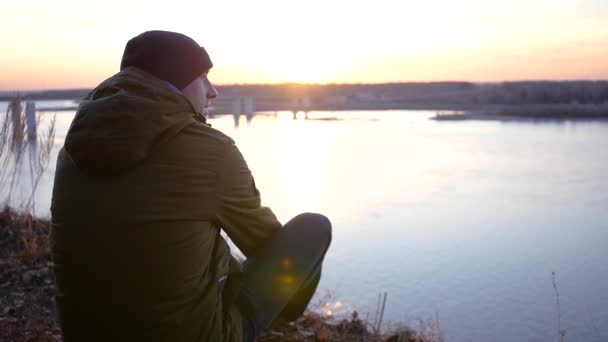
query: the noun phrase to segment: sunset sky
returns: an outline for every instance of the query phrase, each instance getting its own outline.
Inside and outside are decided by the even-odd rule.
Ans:
[[[144,1],[10,0],[2,5],[0,69],[0,90],[14,90],[92,87],[118,71],[121,56],[127,40],[145,30],[160,29],[182,32],[192,37],[208,50],[215,65],[210,75],[211,81],[219,84],[296,82],[325,83],[424,81],[450,80],[489,81],[542,79],[608,79],[608,0],[431,0],[423,1],[397,0],[351,1],[325,0],[292,1],[288,0]]]

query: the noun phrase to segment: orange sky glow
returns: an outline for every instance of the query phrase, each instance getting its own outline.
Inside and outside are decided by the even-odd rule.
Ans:
[[[3,50],[0,56],[0,90],[18,90],[92,87],[118,71],[121,55],[127,40],[145,30],[160,29],[182,32],[194,38],[208,50],[215,64],[209,77],[217,84],[302,82],[307,83],[368,83],[454,80],[473,81],[597,79],[608,79],[608,2],[604,0],[520,0],[502,1],[462,0],[457,2],[446,0],[424,2],[405,0],[377,0],[373,2],[335,0],[331,1],[232,0],[211,2],[191,1],[124,1],[108,0],[93,7],[89,2],[61,0],[54,1],[22,0],[3,5],[5,15],[0,25],[3,35]]]

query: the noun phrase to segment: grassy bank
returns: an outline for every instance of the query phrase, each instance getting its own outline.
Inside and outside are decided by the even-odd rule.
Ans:
[[[31,215],[18,214],[6,207],[0,214],[0,341],[61,341],[61,335],[57,324],[54,300],[55,288],[48,242],[49,225],[47,221],[34,219]]]
[[[49,241],[50,226],[48,221],[38,219],[28,214],[20,214],[6,207],[0,214],[0,341],[62,341],[61,334],[57,321],[54,298],[55,294],[55,283],[53,273],[53,265],[50,254]],[[444,340],[436,331],[418,331],[405,327],[382,333],[376,332],[371,323],[361,319],[355,310],[348,319],[338,319],[308,310],[301,318],[294,322],[277,321],[266,334],[257,339],[261,342],[288,341],[378,341],[405,342],[434,342]]]

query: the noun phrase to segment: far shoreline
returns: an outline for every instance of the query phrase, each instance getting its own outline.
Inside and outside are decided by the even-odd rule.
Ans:
[[[479,104],[427,103],[423,104],[398,102],[379,102],[375,101],[347,103],[312,103],[305,106],[295,106],[286,104],[286,100],[281,98],[272,101],[262,100],[255,104],[253,115],[261,115],[286,111],[294,113],[303,112],[307,113],[323,111],[383,111],[404,110],[437,112],[430,119],[441,121],[502,121],[506,122],[527,121],[543,122],[550,121],[608,121],[608,102],[595,104],[564,103],[546,104],[513,104],[505,105]],[[209,112],[211,116],[233,115],[231,105],[235,96],[227,96],[213,102]],[[50,100],[54,101],[71,101],[75,105],[67,106],[60,106],[38,107],[37,112],[57,112],[76,111],[81,98],[66,97]],[[42,101],[39,99],[23,97],[21,101]]]
[[[438,112],[431,119],[439,121],[466,121],[470,120],[483,121],[497,121],[514,122],[518,121],[533,122],[539,122],[588,121],[608,121],[608,104],[539,104],[537,105],[520,105],[498,106],[487,106],[486,108],[457,110],[442,112]]]

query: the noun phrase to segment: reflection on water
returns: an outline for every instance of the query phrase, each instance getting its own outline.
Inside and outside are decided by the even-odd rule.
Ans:
[[[519,122],[437,122],[426,120],[435,113],[393,111],[383,112],[309,113],[312,120],[294,119],[291,112],[279,113],[277,118],[256,116],[251,127],[234,129],[226,119],[218,118],[212,124],[233,137],[247,158],[265,203],[274,209],[283,222],[303,210],[327,213],[334,223],[334,240],[328,256],[321,287],[333,290],[338,299],[328,303],[326,309],[338,302],[358,308],[364,318],[366,310],[373,317],[379,292],[388,291],[385,319],[398,320],[424,318],[438,314],[449,341],[472,341],[551,340],[556,336],[556,308],[550,272],[555,271],[562,301],[562,320],[572,340],[601,341],[607,338],[606,332],[598,334],[591,323],[608,322],[608,297],[603,289],[608,285],[608,269],[604,247],[608,240],[605,223],[608,219],[608,164],[600,155],[608,146],[608,124],[596,122],[535,123]],[[342,120],[313,120],[332,117]]]
[[[608,243],[608,163],[603,155],[608,148],[608,124],[600,122],[533,123],[529,122],[442,122],[427,120],[435,113],[404,111],[353,111],[349,112],[310,112],[306,121],[301,114],[295,121],[291,112],[255,116],[236,123],[233,116],[210,118],[211,125],[234,138],[252,170],[264,204],[270,206],[283,222],[303,211],[322,212],[331,218],[334,226],[333,242],[328,254],[320,287],[329,290],[336,298],[321,310],[358,309],[362,318],[375,314],[378,292],[388,292],[384,319],[390,321],[424,318],[437,314],[448,341],[527,341],[554,340],[557,335],[555,299],[550,273],[555,271],[560,294],[562,323],[572,341],[608,341],[608,331],[601,328],[608,319],[608,255],[605,247]],[[39,207],[49,208],[53,166],[41,184],[38,197]],[[61,144],[73,115],[72,111],[57,116],[57,144]]]
[[[325,121],[341,121],[345,119],[333,116],[320,115],[315,115],[311,114],[310,117],[308,111],[303,112],[301,111],[291,111],[292,119],[295,120],[304,119],[302,120]],[[277,118],[279,114],[278,112],[274,112],[270,113],[257,113],[249,114],[245,115],[239,114],[230,114],[233,118],[234,124],[234,128],[238,128],[240,126],[241,118],[244,116],[246,120],[247,125],[250,126],[252,122],[255,117],[267,118],[271,117],[273,118]],[[209,119],[213,119],[221,116],[214,115]],[[367,119],[370,121],[378,121],[378,119],[371,118],[373,119]]]

